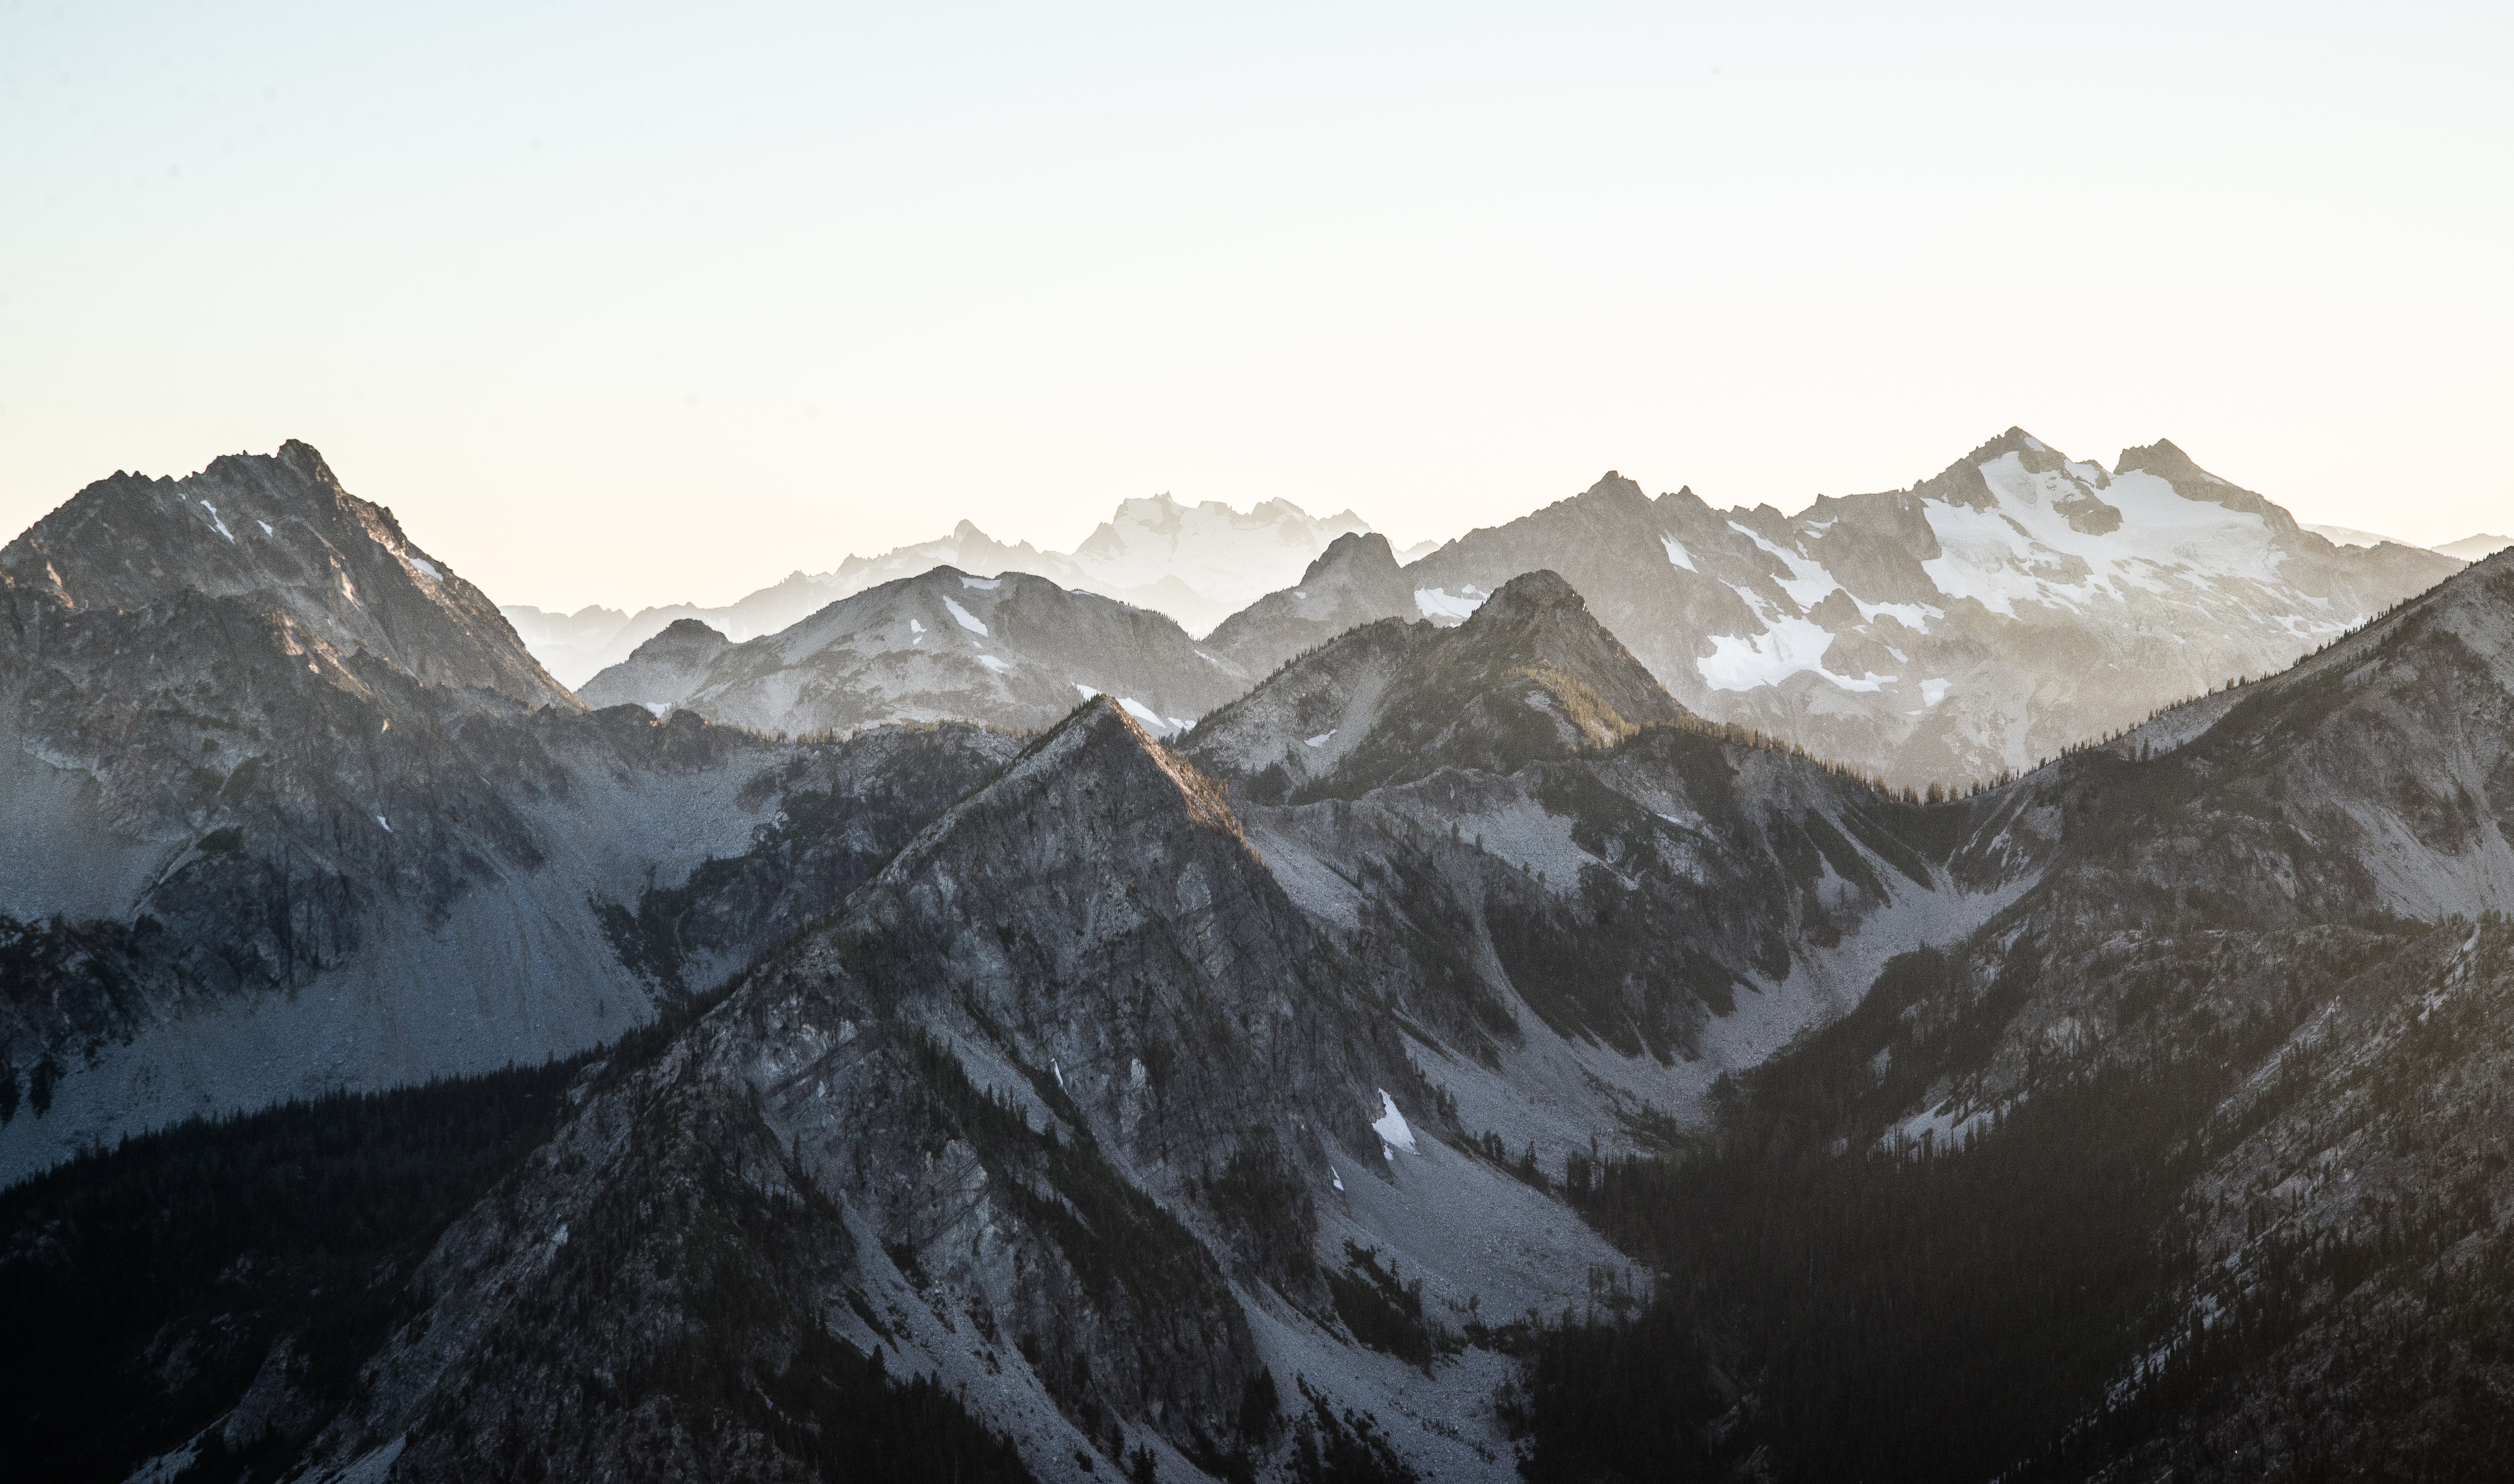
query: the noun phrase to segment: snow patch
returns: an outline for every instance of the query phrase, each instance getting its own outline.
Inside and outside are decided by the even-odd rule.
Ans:
[[[1674,566],[1689,571],[1698,571],[1686,548],[1673,536],[1662,535],[1660,539],[1669,561]]]
[[[916,619],[911,618],[910,622],[912,634],[922,635],[925,631],[924,626]]]
[[[658,721],[670,712],[674,707],[674,703],[667,701],[662,702],[640,702]]]
[[[2126,473],[2100,485],[2102,501],[2121,511],[2121,526],[2107,535],[2077,531],[2053,504],[2092,493],[2098,486],[2068,471],[2028,472],[2013,452],[1978,466],[1996,501],[1987,509],[1932,501],[1923,507],[1943,553],[1921,564],[1932,582],[1952,599],[1972,598],[1994,613],[2013,618],[2020,602],[2080,611],[2098,598],[2120,601],[2136,594],[2209,600],[2212,607],[2230,600],[2215,584],[2224,580],[2275,587],[2282,556],[2262,516],[2182,497],[2166,480],[2142,470]],[[2336,633],[2345,625],[2335,619],[2310,628],[2313,633]]]
[[[1835,636],[1813,622],[1803,617],[1777,615],[1759,593],[1731,585],[1765,624],[1762,633],[1745,636],[1712,636],[1715,654],[1696,660],[1696,667],[1713,690],[1743,691],[1779,683],[1800,671],[1810,671],[1846,692],[1875,692],[1898,677],[1868,673],[1856,678],[1830,672],[1821,662]]]
[[[993,672],[999,674],[1008,673],[1011,665],[998,657],[988,654],[977,655],[978,662]]]
[[[1075,681],[1075,687],[1080,695],[1084,702],[1097,697],[1101,694],[1098,690]]]
[[[1311,738],[1305,739],[1305,745],[1314,748],[1321,747],[1334,736],[1334,728],[1329,731]]]
[[[1120,698],[1118,703],[1125,711],[1157,737],[1164,737],[1182,729],[1163,718],[1150,708],[1131,698]]]
[[[380,814],[374,817],[379,824],[388,833],[393,832],[385,817]]]
[[[983,636],[989,635],[988,626],[953,599],[947,596],[942,601],[955,622],[963,628]]]
[[[1461,596],[1452,596],[1440,587],[1416,589],[1414,596],[1423,618],[1437,620],[1444,618],[1462,620],[1470,616],[1480,607],[1485,596],[1471,586],[1464,588]]]
[[[236,540],[226,526],[214,506],[204,499],[198,502],[210,513],[215,529],[232,544]]]
[[[1921,683],[1923,699],[1926,706],[1933,707],[1943,700],[1950,687],[1950,681],[1942,678],[1925,679]]]
[[[257,523],[264,531],[266,537],[275,537],[275,532],[269,523],[257,519]]]
[[[1400,1149],[1409,1153],[1417,1152],[1415,1141],[1408,1125],[1389,1094],[1383,1088],[1379,1092],[1383,1106],[1383,1116],[1371,1125],[1389,1150]]]
[[[403,553],[404,557],[413,567],[432,580],[442,581],[442,574],[429,560],[412,553]]]
[[[993,590],[1000,586],[1000,579],[983,579],[962,575],[959,580],[965,588],[984,590]]]

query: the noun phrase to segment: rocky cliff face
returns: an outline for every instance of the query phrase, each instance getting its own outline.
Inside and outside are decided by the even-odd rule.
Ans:
[[[1179,731],[1245,686],[1237,669],[1202,651],[1167,617],[1020,573],[983,579],[946,567],[849,597],[770,637],[712,651],[666,634],[587,686],[588,696],[657,706],[676,704],[717,721],[787,734],[843,733],[889,722],[963,719],[1023,731],[1046,728],[1089,696],[1109,694],[1156,735]]]
[[[529,656],[487,597],[406,539],[390,511],[347,494],[316,450],[292,440],[273,457],[226,456],[183,480],[121,473],[83,491],[0,550],[0,583],[9,600],[11,636],[22,650],[41,647],[45,621],[75,629],[73,615],[128,615],[186,593],[211,603],[239,599],[271,617],[314,663],[361,653],[426,686],[486,691],[522,707],[573,703]]]

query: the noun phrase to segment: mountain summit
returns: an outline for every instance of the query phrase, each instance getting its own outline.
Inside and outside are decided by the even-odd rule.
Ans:
[[[1960,782],[2021,769],[2081,740],[2134,724],[2162,706],[2242,675],[2266,673],[2454,571],[2451,558],[2398,546],[2333,547],[2264,498],[2208,472],[2169,441],[2124,451],[2118,470],[2074,459],[2013,426],[1909,490],[1819,499],[1794,517],[1767,506],[1718,511],[1685,491],[1649,501],[1620,475],[1505,526],[1472,532],[1406,569],[1422,616],[1453,622],[1508,579],[1542,566],[1561,572],[1679,702],[1701,714],[1792,741],[1822,756],[1871,761],[1895,782]]]
[[[848,555],[833,571],[791,576],[720,609],[677,604],[629,614],[597,606],[564,616],[521,606],[505,610],[534,648],[568,684],[583,685],[677,620],[695,618],[739,642],[779,632],[832,602],[883,584],[948,567],[964,572],[1022,573],[1167,615],[1191,634],[1204,634],[1228,615],[1290,581],[1337,537],[1368,529],[1353,511],[1318,519],[1284,500],[1265,501],[1244,513],[1217,501],[1189,505],[1164,495],[1126,501],[1071,554],[997,541],[963,518],[946,538],[869,556]]]
[[[306,643],[335,658],[363,653],[425,684],[488,690],[523,705],[577,705],[530,655],[485,594],[410,541],[388,509],[347,494],[317,450],[292,439],[273,456],[227,455],[183,480],[120,473],[85,489],[0,550],[0,582],[13,594],[53,601],[67,610],[136,611],[188,592],[209,599],[246,598],[270,607]]]
[[[1362,627],[1294,662],[1198,727],[1185,746],[1228,775],[1250,777],[1260,797],[1360,790],[1450,766],[1507,774],[1528,761],[1610,746],[1642,726],[1676,720],[1684,713],[1558,574],[1539,570],[1512,580],[1455,629],[1393,620]]]

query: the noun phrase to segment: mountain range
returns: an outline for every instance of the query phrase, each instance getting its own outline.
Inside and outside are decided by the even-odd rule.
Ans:
[[[569,685],[580,686],[676,622],[693,619],[737,641],[777,633],[831,603],[890,582],[948,566],[975,573],[1022,572],[1165,614],[1199,634],[1238,608],[1293,579],[1308,561],[1340,534],[1369,529],[1351,511],[1317,519],[1285,500],[1263,501],[1244,513],[1216,501],[1190,505],[1162,495],[1126,501],[1071,553],[1038,550],[1028,542],[1001,544],[965,520],[942,540],[904,546],[871,557],[847,556],[832,572],[795,573],[724,608],[674,605],[629,613],[594,605],[563,616],[521,605],[504,611],[533,652]]]
[[[1134,673],[1165,675],[1182,722],[1259,680],[1287,659],[1359,622],[1398,617],[1453,625],[1502,583],[1534,569],[1561,573],[1674,698],[1698,714],[1789,741],[1826,757],[1858,759],[1897,786],[1958,785],[2024,771],[2084,738],[2116,734],[2188,695],[2274,669],[2456,570],[2457,558],[2397,544],[2341,544],[2301,527],[2277,504],[2205,471],[2169,442],[2125,451],[2114,468],[2071,459],[2013,427],[1910,490],[1822,499],[1793,517],[1766,506],[1717,511],[1685,490],[1655,498],[1612,472],[1581,495],[1402,562],[1383,540],[1351,530],[1324,543],[1297,580],[1241,607],[1195,644],[1145,622]],[[774,635],[775,668],[797,686],[804,654],[846,634],[842,702],[808,702],[755,689],[767,649],[730,649],[702,673],[687,638],[663,636],[584,685],[588,700],[684,704],[713,719],[796,732],[934,713],[933,679],[908,653],[930,641],[873,618],[890,600],[857,594],[812,623]],[[1080,671],[1109,662],[1105,641],[1035,653],[1034,669],[1097,689]],[[1198,532],[1237,530],[1212,523],[1173,534],[1185,570],[1208,573],[1231,548]],[[963,714],[1009,720],[1001,684],[968,673]],[[1026,555],[993,548],[944,568],[970,580],[1004,576],[991,561]],[[925,566],[946,552],[937,546],[894,554],[880,571]],[[1284,524],[1275,550],[1304,549]]]
[[[48,1340],[0,1356],[19,1456],[48,1477],[260,1478],[2187,1478],[2484,1476],[2514,1415],[2506,1007],[2514,1002],[2514,563],[2334,544],[2161,444],[2082,465],[2014,431],[1909,491],[1739,513],[1620,480],[1404,563],[1378,535],[1345,530],[1209,633],[1044,575],[943,566],[872,583],[758,638],[678,621],[571,694],[483,597],[298,443],[176,480],[115,475],[0,549],[9,842],[0,868],[0,1305]]]

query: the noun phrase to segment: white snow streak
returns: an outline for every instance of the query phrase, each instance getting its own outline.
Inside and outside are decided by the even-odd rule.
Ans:
[[[1379,1090],[1384,1111],[1383,1116],[1371,1125],[1388,1149],[1401,1149],[1409,1153],[1416,1152],[1416,1143],[1410,1128],[1389,1094],[1384,1089]]]
[[[1471,586],[1463,589],[1462,595],[1453,597],[1440,587],[1416,589],[1415,596],[1418,608],[1425,619],[1447,618],[1461,620],[1471,616],[1481,603],[1485,596]]]
[[[955,622],[964,628],[983,636],[989,635],[988,626],[953,599],[947,596],[942,601]]]

